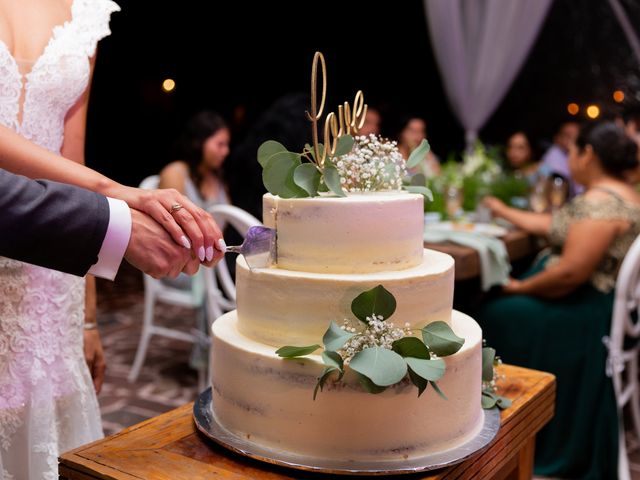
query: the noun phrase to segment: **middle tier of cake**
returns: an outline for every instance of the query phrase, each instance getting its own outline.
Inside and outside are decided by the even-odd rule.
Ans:
[[[380,284],[393,294],[397,302],[397,308],[390,321],[401,327],[408,323],[411,328],[419,329],[434,321],[443,321],[450,324],[453,300],[454,280],[454,261],[450,256],[431,250],[424,250],[422,263],[415,267],[399,271],[379,272],[364,274],[327,274],[293,271],[274,268],[250,270],[242,256],[237,259],[236,277],[238,304],[238,330],[248,338],[275,347],[286,345],[306,345],[318,343],[332,320],[341,326],[345,319],[356,320],[351,311],[351,301],[360,294]]]

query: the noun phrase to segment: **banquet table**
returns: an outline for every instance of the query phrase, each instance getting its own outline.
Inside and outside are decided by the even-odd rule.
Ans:
[[[231,452],[214,443],[197,431],[192,418],[193,402],[128,428],[117,434],[63,454],[60,459],[60,478],[70,480],[91,480],[98,479],[127,480],[142,479],[177,480],[219,478],[236,480],[327,479],[364,478],[338,476],[294,470],[259,462]],[[499,384],[499,393],[513,401],[512,406],[501,412],[501,427],[493,441],[486,447],[459,464],[444,469],[418,474],[405,475],[393,478],[411,480],[478,479],[522,480],[531,478],[536,433],[553,417],[555,396],[555,378],[552,374],[503,364],[498,370],[504,377]]]
[[[456,281],[463,280],[469,280],[480,276],[480,259],[477,251],[469,247],[456,244],[451,242],[435,243],[431,243],[425,242],[424,247],[443,252],[452,256],[455,261],[455,277]],[[535,254],[539,249],[537,238],[522,230],[509,230],[507,234],[501,238],[505,244],[511,262],[513,262]]]

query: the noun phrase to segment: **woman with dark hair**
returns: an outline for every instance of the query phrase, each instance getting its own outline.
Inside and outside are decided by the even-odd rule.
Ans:
[[[160,188],[174,188],[201,207],[206,208],[214,204],[228,204],[229,200],[224,175],[223,165],[229,153],[230,133],[228,126],[221,116],[214,112],[208,111],[203,111],[190,119],[177,145],[177,160],[167,165],[160,173]]]
[[[427,126],[426,122],[423,118],[413,115],[405,115],[400,117],[395,129],[394,136],[398,143],[398,149],[405,159],[408,159],[411,152],[420,145],[421,141],[427,138]],[[440,173],[440,162],[436,155],[430,150],[423,160],[415,167],[409,171],[410,176],[421,172],[427,179],[436,176]]]
[[[535,157],[533,148],[528,136],[524,131],[518,130],[509,136],[505,150],[508,166],[514,173],[528,180],[531,184],[535,183],[540,165]]]
[[[511,279],[503,289],[504,296],[484,305],[477,317],[488,343],[507,362],[553,373],[557,379],[555,416],[537,437],[535,470],[537,474],[554,477],[596,479],[617,478],[618,417],[611,379],[605,375],[606,349],[601,339],[609,333],[617,272],[627,251],[640,232],[640,195],[624,181],[624,173],[638,165],[637,146],[614,123],[600,123],[582,131],[575,144],[570,146],[569,165],[572,177],[585,187],[586,191],[552,214],[525,212],[507,206],[494,197],[483,200],[495,216],[504,218],[530,233],[547,236],[552,250],[550,254],[538,262],[521,279]]]

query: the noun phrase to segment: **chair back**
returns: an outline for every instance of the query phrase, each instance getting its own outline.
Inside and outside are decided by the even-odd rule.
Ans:
[[[623,408],[628,404],[631,410],[635,443],[628,446],[632,449],[637,446],[640,436],[640,396],[638,378],[638,357],[640,346],[637,340],[640,336],[640,324],[638,317],[640,302],[640,235],[632,244],[623,261],[617,277],[610,333],[603,340],[608,349],[608,355],[606,365],[606,374],[612,378],[618,411],[619,421],[618,462],[618,476],[620,480],[630,480],[630,464],[628,456],[628,449],[625,432]],[[630,345],[625,345],[625,340],[631,340]]]
[[[225,312],[236,308],[236,291],[234,282],[229,270],[226,260],[224,258],[212,269],[204,268],[205,287],[207,299],[207,313],[209,321],[212,322]],[[261,225],[260,221],[247,212],[237,207],[230,205],[221,204],[210,207],[208,210],[216,220],[220,226],[229,224],[241,234],[243,238],[250,227],[254,226]]]
[[[610,334],[608,339],[609,355],[607,363],[607,374],[613,377],[619,406],[623,406],[629,400],[624,394],[625,389],[621,383],[621,376],[617,375],[625,369],[625,353],[638,352],[635,344],[626,352],[624,348],[625,338],[640,338],[640,323],[635,315],[638,311],[640,306],[640,235],[633,243],[623,260],[616,283],[615,294]]]

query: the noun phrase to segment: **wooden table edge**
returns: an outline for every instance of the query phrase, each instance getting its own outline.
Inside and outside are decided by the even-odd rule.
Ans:
[[[552,374],[504,364],[501,368],[505,375],[515,378],[525,378],[535,372],[535,382],[527,385],[527,389],[513,402],[524,401],[523,410],[517,416],[513,410],[511,414],[508,408],[501,413],[501,426],[499,432],[489,445],[480,452],[451,470],[454,477],[445,472],[445,476],[428,476],[424,479],[476,478],[473,474],[469,477],[466,473],[482,453],[488,452],[513,430],[519,428],[528,415],[534,412],[551,410],[549,416],[543,421],[537,422],[535,430],[526,435],[519,444],[525,447],[527,438],[534,438],[536,433],[552,416],[555,393],[555,378]],[[100,448],[124,436],[132,436],[131,441],[140,440],[138,451],[162,449],[162,445],[156,444],[153,449],[144,446],[145,432],[155,423],[163,423],[168,417],[175,417],[174,421],[181,420],[186,415],[191,416],[193,402],[127,428],[117,434],[77,448],[63,454],[60,458],[60,473],[78,473],[82,475],[79,479],[109,479],[114,478],[130,480],[144,478],[123,471],[109,464],[110,459],[100,453]],[[499,464],[492,468],[498,470],[508,463],[517,452],[513,451],[511,455],[500,460]],[[191,420],[192,433],[200,435]],[[167,440],[167,444],[175,442],[176,438]],[[507,446],[496,447],[505,450]]]

